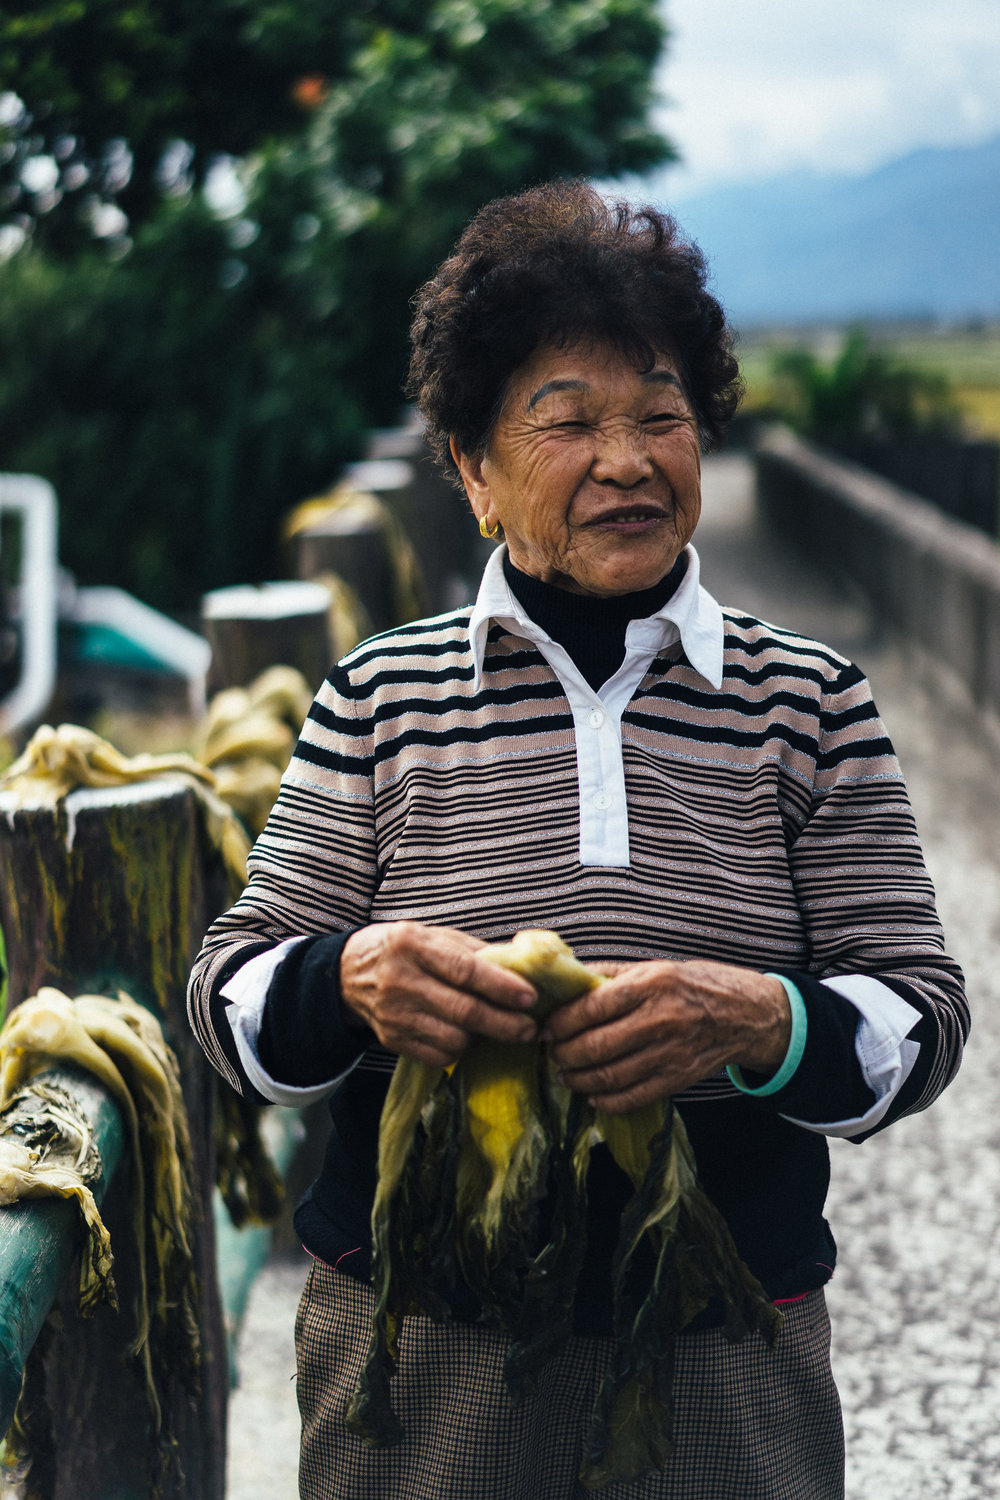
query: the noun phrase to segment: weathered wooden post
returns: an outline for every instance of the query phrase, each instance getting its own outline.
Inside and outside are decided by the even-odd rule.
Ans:
[[[319,509],[291,538],[295,572],[300,579],[313,579],[332,574],[342,579],[361,602],[375,632],[385,630],[396,624],[395,591],[391,553],[377,501],[370,495],[360,493],[355,496],[345,496],[341,503],[332,506],[324,513]]]
[[[484,543],[465,495],[444,474],[432,456],[419,423],[378,430],[370,432],[367,460],[347,467],[344,478],[361,489],[367,489],[384,501],[402,526],[417,552],[426,583],[429,613],[438,613],[472,599],[492,544]]]
[[[49,984],[69,993],[126,991],[157,1014],[179,1063],[192,1143],[195,1214],[192,1249],[202,1292],[198,1316],[202,1344],[201,1391],[192,1399],[179,1387],[168,1392],[162,1423],[176,1436],[176,1463],[166,1475],[163,1500],[224,1500],[228,1366],[216,1276],[212,1205],[214,1178],[214,1079],[189,1028],[184,1007],[187,976],[210,920],[228,903],[224,865],[207,832],[196,789],[179,776],[125,785],[75,790],[58,802],[25,803],[24,795],[0,791],[0,920],[6,943],[11,1008]],[[124,1359],[132,1329],[128,1318],[103,1306],[88,1320],[78,1318],[71,1289],[67,1287],[61,1306],[63,1325],[46,1358],[46,1384],[58,1462],[53,1500],[137,1500],[148,1497],[157,1439],[144,1388]],[[137,1272],[124,1169],[117,1174],[102,1211],[113,1245],[122,1310],[132,1303]]]
[[[6,1206],[0,1214],[0,1430],[5,1432],[14,1416],[20,1394],[25,1364],[85,1238],[76,1202],[55,1196],[30,1199]],[[66,1067],[37,1074],[35,1082],[57,1084],[92,1126],[94,1143],[100,1156],[101,1178],[91,1188],[99,1208],[121,1159],[126,1142],[121,1113],[105,1087],[84,1070]]]
[[[213,653],[207,685],[210,694],[232,685],[244,686],[268,668],[280,662],[301,672],[314,692],[323,681],[332,663],[329,622],[330,594],[321,584],[301,579],[219,589],[205,595],[202,604],[202,623]]]

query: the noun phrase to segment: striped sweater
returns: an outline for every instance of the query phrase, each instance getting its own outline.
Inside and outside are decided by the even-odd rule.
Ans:
[[[221,987],[246,961],[293,936],[331,933],[398,918],[454,926],[494,942],[533,925],[556,928],[583,959],[710,958],[794,976],[806,994],[809,1022],[806,1052],[792,1081],[765,1100],[740,1094],[724,1073],[678,1097],[706,1189],[726,1215],[742,1255],[775,1296],[791,1295],[828,1279],[835,1252],[822,1212],[829,1175],[824,1123],[860,1116],[871,1095],[859,1070],[856,1009],[835,987],[838,976],[872,976],[913,1007],[909,1073],[878,1126],[931,1103],[956,1070],[968,1021],[959,969],[946,955],[902,777],[863,676],[855,666],[818,644],[733,611],[724,612],[721,687],[694,669],[679,640],[655,655],[621,713],[620,736],[627,809],[628,864],[582,864],[577,726],[564,684],[539,648],[507,623],[489,625],[478,672],[467,608],[372,639],[336,667],[316,699],[271,817],[251,857],[251,881],[241,900],[212,926],[191,980],[191,1022],[210,1060],[235,1087],[247,1087],[220,996]],[[299,1215],[303,1237],[323,1257],[355,1256],[344,1269],[365,1275],[377,1121],[392,1057],[330,1012],[330,1077],[362,1058],[331,1096],[333,1127],[326,1168]],[[611,1167],[599,1164],[592,1234],[626,1196]],[[580,1328],[601,1328],[601,1266],[582,1285]]]

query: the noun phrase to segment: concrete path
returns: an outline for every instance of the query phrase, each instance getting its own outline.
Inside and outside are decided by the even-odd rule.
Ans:
[[[299,1424],[295,1393],[294,1317],[309,1262],[303,1251],[301,1258],[272,1260],[258,1276],[251,1293],[239,1351],[239,1386],[230,1400],[228,1440],[227,1500],[298,1500],[297,1471]]]
[[[756,527],[750,495],[751,469],[740,457],[721,457],[706,462],[704,515],[696,539],[707,585],[720,599],[819,638],[856,659],[868,673],[907,777],[951,950],[966,968],[976,1026],[962,1073],[936,1106],[858,1147],[835,1140],[829,1215],[840,1246],[840,1266],[829,1293],[835,1333],[834,1362],[843,1397],[848,1448],[848,1500],[985,1500],[1000,1496],[1000,1244],[1000,977],[996,958],[1000,942],[1000,797],[996,792],[1000,755],[960,704],[924,690],[899,652],[876,638],[867,611],[820,573],[804,570]],[[296,1420],[292,1326],[306,1261],[268,1265],[254,1290],[242,1343],[242,1385],[231,1403],[229,1500],[295,1500]]]

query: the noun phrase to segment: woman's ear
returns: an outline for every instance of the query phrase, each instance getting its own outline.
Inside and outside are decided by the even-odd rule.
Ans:
[[[462,479],[471,506],[477,518],[481,519],[486,514],[489,504],[489,484],[483,473],[483,458],[473,458],[461,451],[454,436],[449,441],[450,452]]]

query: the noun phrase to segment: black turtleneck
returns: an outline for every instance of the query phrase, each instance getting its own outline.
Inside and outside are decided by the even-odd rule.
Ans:
[[[631,620],[645,618],[658,612],[673,595],[685,575],[687,557],[683,552],[671,571],[651,588],[608,598],[577,594],[522,573],[505,555],[504,573],[511,590],[532,620],[565,649],[590,686],[596,691],[618,670],[624,660],[626,631]]]

